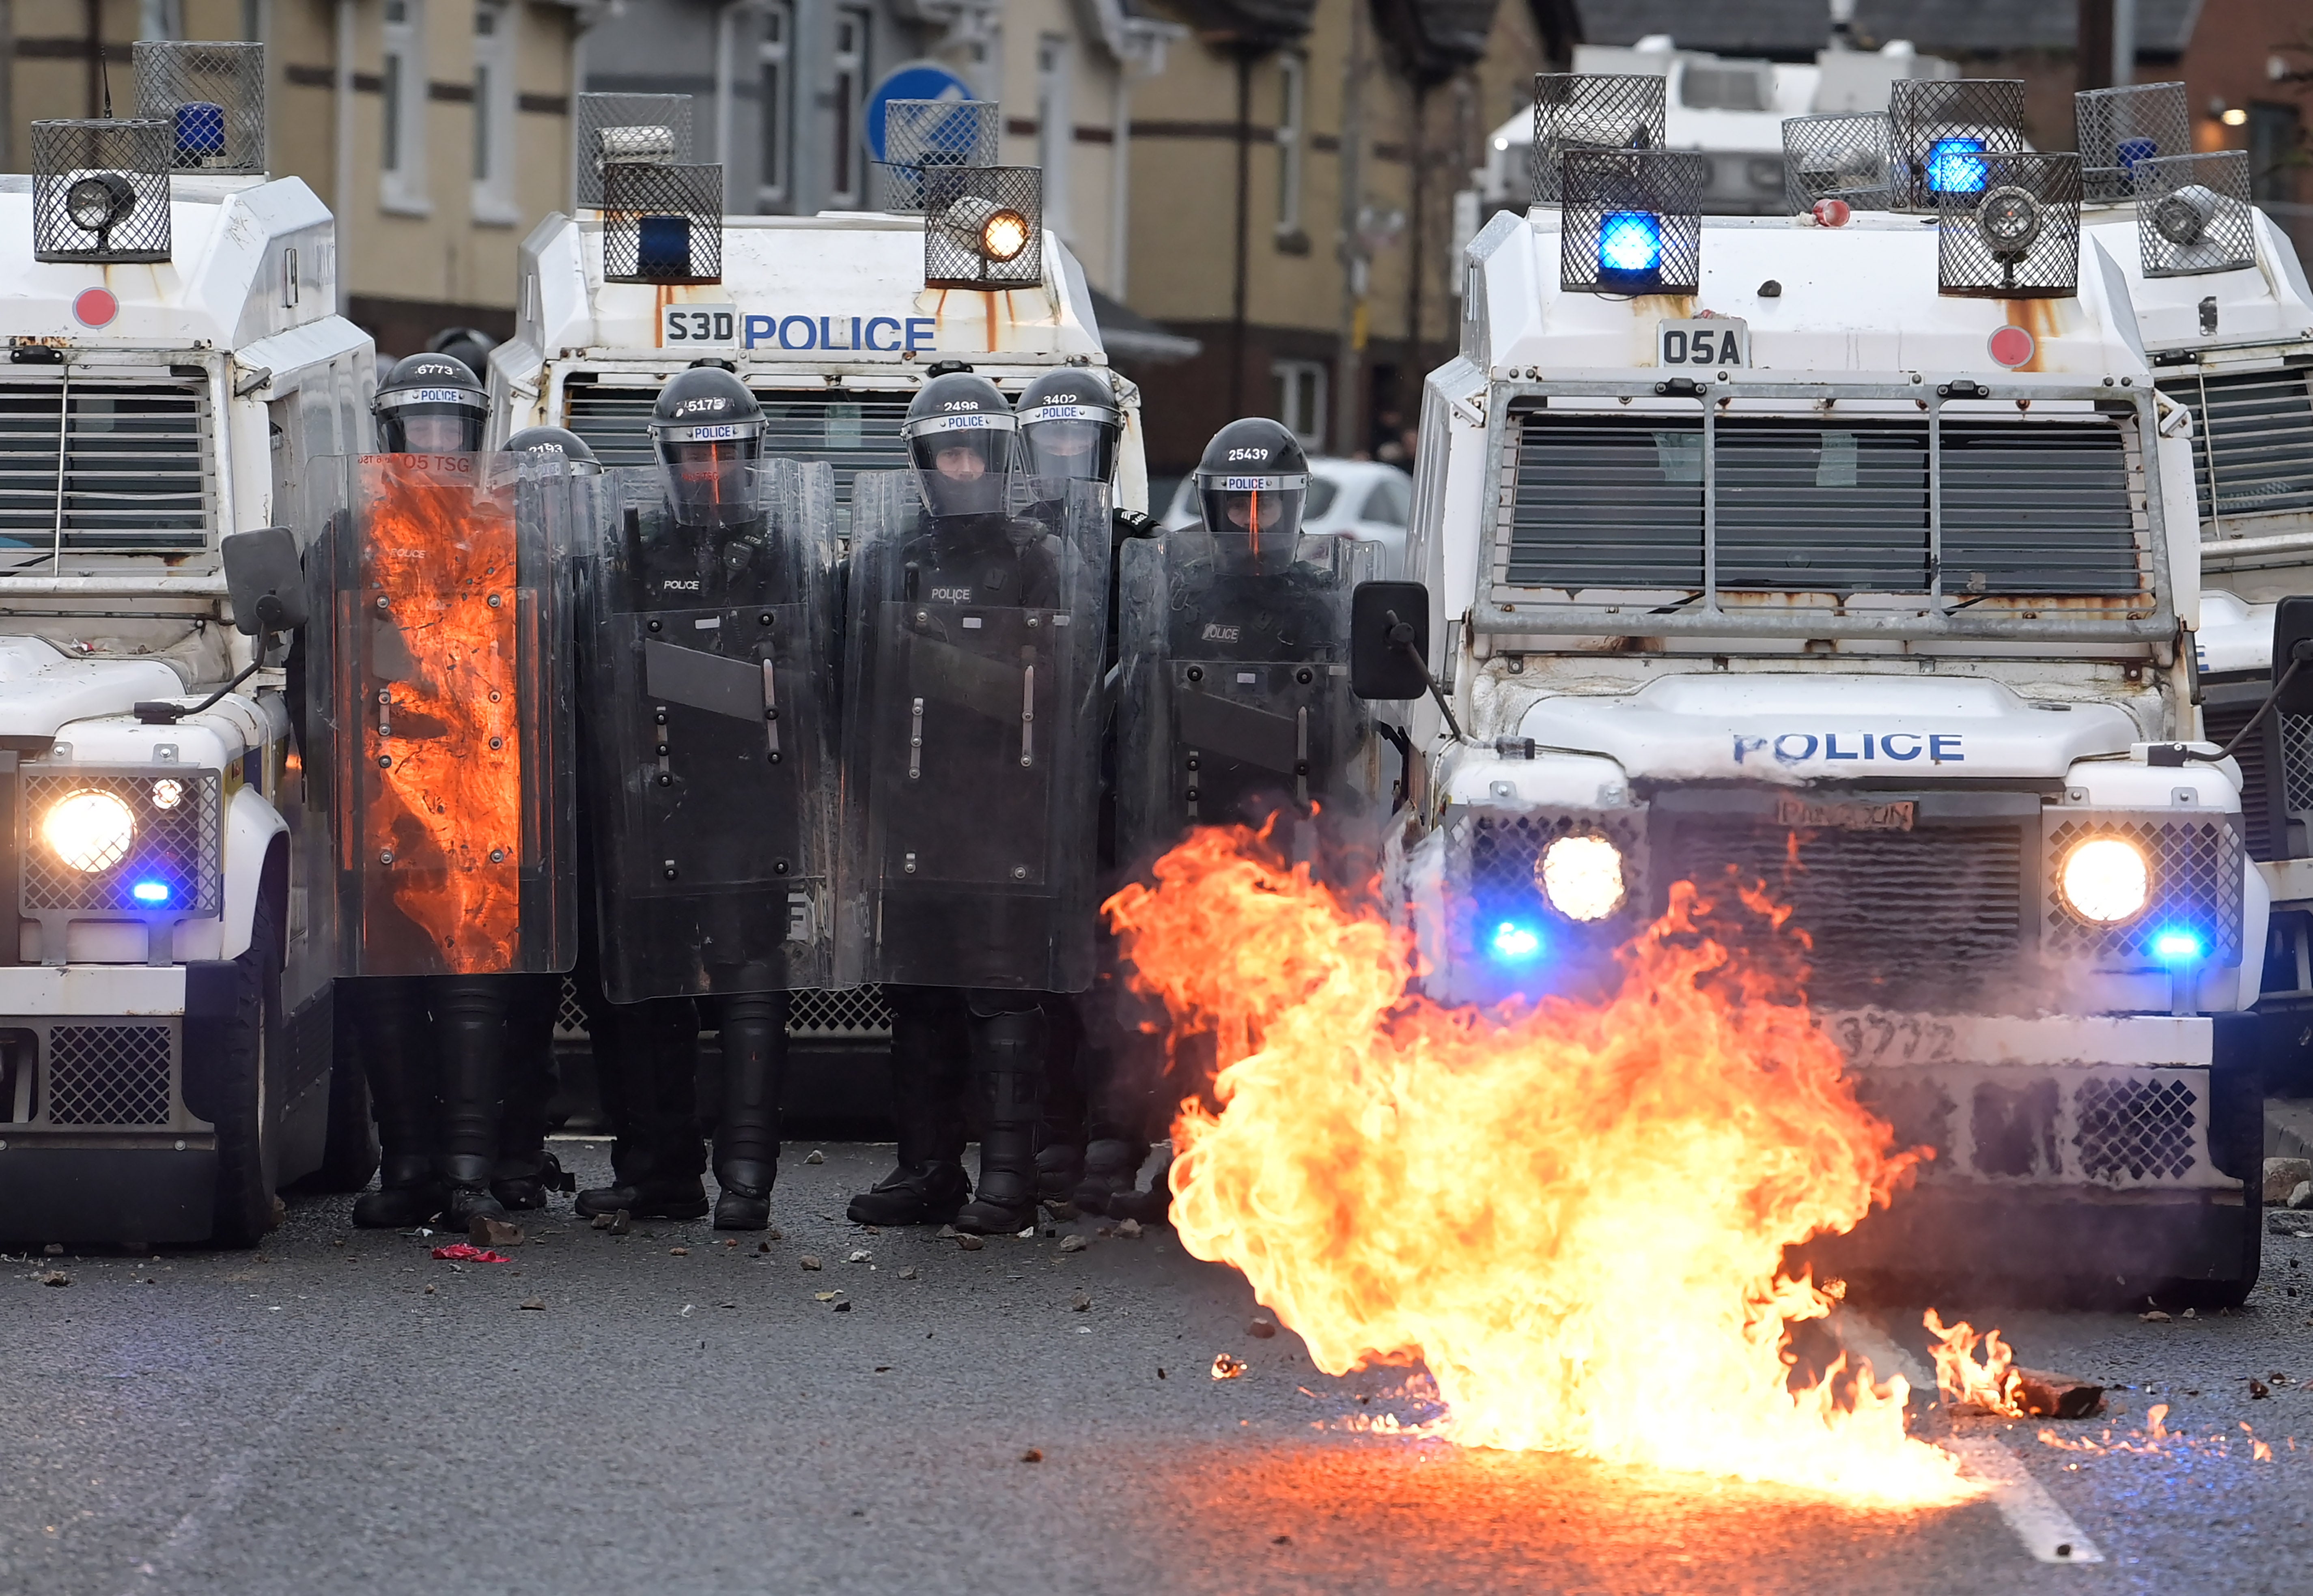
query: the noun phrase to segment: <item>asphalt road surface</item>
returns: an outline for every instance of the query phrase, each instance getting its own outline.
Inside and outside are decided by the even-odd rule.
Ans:
[[[260,1253],[9,1258],[0,1276],[0,1591],[52,1595],[371,1593],[1074,1592],[1437,1591],[1659,1592],[2291,1592],[2313,1591],[2313,1241],[2268,1237],[2265,1285],[2240,1313],[2150,1324],[2131,1314],[1992,1313],[2031,1362],[2113,1382],[2113,1416],[2069,1433],[2124,1438],[2156,1401],[2187,1438],[2150,1453],[2067,1453],[2035,1440],[2036,1425],[1980,1425],[1966,1443],[2014,1478],[1996,1497],[1934,1513],[1861,1512],[1755,1486],[1617,1469],[1559,1456],[1479,1452],[1354,1427],[1395,1411],[1401,1372],[1319,1377],[1290,1333],[1253,1337],[1250,1291],[1233,1272],[1195,1262],[1162,1227],[1136,1240],[1097,1236],[1066,1253],[1058,1236],[993,1240],[973,1253],[924,1232],[864,1232],[841,1219],[846,1195],[888,1167],[888,1148],[831,1144],[819,1166],[790,1144],[774,1204],[782,1240],[726,1247],[704,1222],[602,1234],[556,1209],[505,1266],[433,1261],[428,1239],[348,1230],[344,1197],[300,1202]],[[1853,1326],[1919,1349],[1916,1312]],[[587,1181],[607,1173],[602,1143],[563,1143]],[[1219,1352],[1245,1360],[1241,1379],[1209,1377]],[[2275,1448],[2256,1461],[2241,1423]]]

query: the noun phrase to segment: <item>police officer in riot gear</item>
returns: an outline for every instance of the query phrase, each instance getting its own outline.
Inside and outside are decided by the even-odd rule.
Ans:
[[[965,370],[934,376],[912,400],[903,430],[924,511],[917,532],[896,550],[896,570],[870,572],[866,582],[896,581],[891,598],[938,607],[959,628],[945,644],[923,643],[990,688],[972,706],[952,683],[898,688],[916,725],[910,778],[928,769],[939,785],[934,793],[895,794],[894,809],[905,805],[902,878],[917,862],[962,885],[944,890],[937,881],[886,890],[877,934],[894,1017],[892,1051],[899,1167],[849,1207],[857,1223],[952,1223],[970,1233],[1013,1232],[1033,1222],[1039,1199],[1037,1157],[1051,1030],[1050,994],[998,978],[1047,967],[1042,900],[993,894],[975,883],[1006,873],[985,858],[1004,817],[973,811],[976,795],[996,802],[1033,762],[1033,745],[1017,752],[1023,716],[1018,659],[1037,657],[1032,647],[992,649],[986,640],[1010,623],[1068,609],[1058,543],[1042,520],[1009,515],[1016,417],[994,383]],[[961,1030],[983,1118],[980,1176],[973,1199],[961,1163],[965,1130],[954,1075],[954,1038]],[[985,978],[931,986],[918,972],[976,970]]]
[[[506,1043],[506,1013],[513,977],[487,976],[366,977],[344,983],[354,1011],[383,1151],[379,1189],[356,1197],[351,1218],[358,1227],[406,1228],[439,1215],[461,1229],[479,1216],[504,1221],[507,1211],[490,1189],[498,1153],[501,1075]],[[487,394],[471,369],[454,357],[427,353],[403,358],[374,395],[374,408],[381,447],[388,454],[457,455],[479,452],[488,417]]]
[[[655,757],[652,771],[628,759],[614,813],[606,796],[589,814],[602,888],[602,936],[584,955],[581,995],[596,1037],[596,1063],[618,1135],[613,1186],[580,1192],[576,1211],[684,1218],[705,1213],[699,1131],[692,1088],[699,997],[712,1008],[719,1032],[722,1092],[714,1136],[717,1229],[766,1229],[778,1153],[780,1082],[785,1056],[791,904],[763,890],[712,895],[710,888],[792,868],[790,831],[811,817],[773,814],[761,797],[801,755],[793,703],[760,705],[747,720],[699,711],[697,698],[659,686],[655,664],[648,702],[590,702],[591,764],[617,766],[630,745]],[[665,493],[662,503],[627,509],[616,534],[624,540],[620,593],[602,595],[602,609],[640,630],[591,633],[601,648],[672,649],[692,670],[735,662],[699,648],[735,645],[731,631],[788,611],[803,577],[759,497],[763,418],[752,392],[728,369],[705,363],[680,373],[661,390],[649,426]],[[664,878],[664,897],[629,897],[625,876],[644,863]],[[668,829],[688,829],[694,852],[681,865],[641,852],[666,853]],[[769,658],[738,661],[760,693]],[[729,811],[735,792],[765,808],[744,817]],[[611,1001],[631,987],[656,994],[636,1003]],[[787,851],[772,865],[752,857],[767,846]],[[633,813],[661,829],[630,837]],[[657,618],[686,611],[672,637]],[[631,782],[654,783],[638,809]],[[652,716],[646,731],[613,719]],[[700,787],[727,783],[721,800]],[[686,827],[680,803],[698,803]],[[664,813],[646,802],[667,794]]]
[[[556,974],[506,977],[513,987],[508,1016],[508,1044],[502,1085],[499,1149],[490,1189],[503,1206],[512,1212],[544,1208],[550,1192],[576,1192],[576,1180],[545,1146],[549,1107],[558,1085],[553,1034],[559,1009],[563,978]],[[598,478],[602,467],[589,444],[562,427],[541,425],[521,430],[506,440],[505,452],[567,461],[577,477]]]
[[[1272,420],[1247,417],[1225,425],[1208,444],[1194,478],[1203,523],[1132,548],[1123,561],[1121,640],[1125,677],[1120,715],[1120,853],[1126,866],[1142,870],[1192,825],[1270,826],[1271,845],[1312,860],[1358,847],[1375,777],[1374,739],[1366,733],[1367,714],[1347,692],[1350,591],[1370,564],[1373,546],[1301,538],[1308,463],[1292,432]],[[1123,996],[1116,1070],[1093,1088],[1093,1128],[1077,1205],[1116,1216],[1155,1217],[1165,1210],[1164,1192],[1135,1193],[1161,1064],[1136,1026],[1130,1001]]]

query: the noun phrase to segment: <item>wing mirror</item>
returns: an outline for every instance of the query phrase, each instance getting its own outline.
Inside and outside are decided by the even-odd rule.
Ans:
[[[1428,668],[1429,606],[1426,585],[1419,582],[1370,581],[1359,583],[1352,592],[1350,662],[1352,691],[1360,698],[1374,700],[1408,700],[1428,693],[1431,675]]]
[[[227,535],[220,543],[224,571],[238,630],[250,636],[295,631],[306,625],[308,611],[302,561],[293,533],[285,527],[268,527]]]
[[[2276,685],[2273,705],[2280,712],[2293,715],[2313,714],[2313,663],[2291,671],[2313,640],[2313,596],[2293,596],[2282,599],[2275,606],[2272,669]]]

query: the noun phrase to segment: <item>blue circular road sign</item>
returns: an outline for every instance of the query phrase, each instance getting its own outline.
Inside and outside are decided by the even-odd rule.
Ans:
[[[968,84],[954,72],[934,63],[919,61],[901,65],[885,75],[870,92],[866,105],[866,135],[872,155],[878,162],[885,160],[885,115],[887,104],[893,100],[963,101],[974,98]]]

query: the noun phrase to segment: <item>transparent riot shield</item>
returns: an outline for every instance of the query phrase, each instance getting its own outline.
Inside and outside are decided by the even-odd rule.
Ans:
[[[1270,826],[1272,843],[1288,858],[1317,864],[1329,879],[1352,878],[1370,864],[1389,790],[1371,709],[1350,691],[1350,592],[1378,568],[1379,546],[1331,536],[1303,538],[1292,566],[1272,574],[1234,570],[1200,528],[1127,544],[1121,570],[1121,699],[1118,726],[1119,864],[1139,872],[1195,825]]]
[[[707,518],[680,513],[656,469],[621,469],[604,478],[607,520],[587,584],[589,613],[582,618],[589,806],[604,987],[612,1001],[822,987],[831,980],[835,773],[833,763],[833,478],[830,466],[775,460],[745,469],[740,492]]]
[[[338,973],[347,977],[566,971],[576,954],[567,549],[579,498],[565,464],[528,455],[374,455],[318,463],[337,499],[315,548],[332,573],[326,683]]]
[[[840,981],[1080,991],[1092,980],[1099,680],[1109,544],[1106,500],[1094,484],[1055,488],[1032,515],[934,518],[923,513],[912,478],[901,473],[861,476],[853,487],[845,725],[844,857]]]

